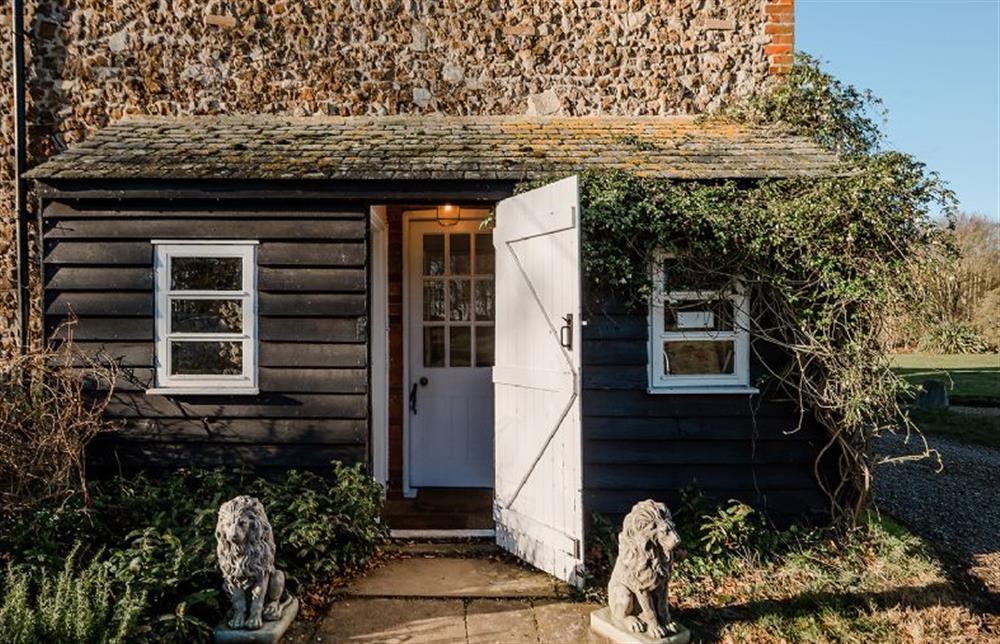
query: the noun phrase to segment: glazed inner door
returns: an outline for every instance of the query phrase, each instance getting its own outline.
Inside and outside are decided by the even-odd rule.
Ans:
[[[410,215],[408,235],[408,373],[406,409],[408,416],[408,470],[410,487],[492,487],[494,478],[493,459],[493,390],[490,373],[494,362],[495,274],[492,232],[480,228],[481,217],[488,213],[476,211],[480,218],[468,219],[470,211],[462,210],[462,219],[431,219]]]

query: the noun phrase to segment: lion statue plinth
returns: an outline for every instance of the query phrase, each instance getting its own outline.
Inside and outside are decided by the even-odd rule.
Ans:
[[[216,531],[218,563],[223,577],[223,588],[232,605],[223,626],[234,631],[259,631],[268,622],[285,621],[286,614],[293,603],[297,606],[297,601],[285,592],[285,574],[274,567],[275,547],[272,529],[262,504],[255,498],[248,496],[238,496],[224,503],[219,510]]]
[[[613,641],[642,641],[686,644],[690,639],[690,632],[671,618],[668,600],[668,590],[675,548],[679,547],[680,539],[670,513],[664,504],[649,499],[636,504],[625,518],[619,538],[619,551],[608,586],[608,607],[595,612],[591,618],[592,628]]]

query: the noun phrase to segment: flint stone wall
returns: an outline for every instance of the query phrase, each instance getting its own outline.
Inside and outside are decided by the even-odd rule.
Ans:
[[[397,114],[401,113],[623,115],[692,113],[711,110],[727,97],[747,94],[766,80],[776,64],[784,65],[791,41],[791,22],[792,0],[393,0],[214,0],[27,0],[30,166],[125,114],[281,113],[299,115]],[[0,342],[10,342],[14,321],[12,194],[13,122],[11,105],[10,0],[0,1],[0,104],[3,108],[0,138]]]

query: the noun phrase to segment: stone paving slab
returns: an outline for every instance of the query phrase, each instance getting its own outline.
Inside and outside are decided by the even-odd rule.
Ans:
[[[533,609],[535,618],[538,625],[538,642],[570,642],[584,644],[589,644],[607,641],[590,630],[590,614],[602,606],[592,603],[575,603],[555,601],[536,602]]]
[[[480,599],[466,600],[363,598],[350,598],[336,603],[311,635],[295,641],[331,644],[335,642],[407,644],[440,644],[453,642],[470,644],[559,642],[594,643],[604,641],[589,631],[589,614],[598,607],[593,604],[512,599]]]
[[[318,643],[349,642],[355,643],[418,644],[432,644],[467,641],[464,617],[465,608],[462,600],[373,599],[348,599],[338,602],[332,606],[329,613],[319,625],[311,641]]]
[[[546,574],[492,559],[434,558],[408,558],[393,560],[359,580],[348,590],[349,595],[363,597],[494,597],[507,598],[544,597],[553,598],[565,596],[568,587]]]

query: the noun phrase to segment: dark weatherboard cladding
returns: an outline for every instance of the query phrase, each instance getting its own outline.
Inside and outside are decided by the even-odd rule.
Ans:
[[[205,464],[250,464],[266,467],[320,468],[335,458],[349,463],[367,460],[368,366],[366,208],[325,203],[321,208],[200,204],[138,206],[126,203],[54,201],[44,207],[44,321],[47,336],[53,336],[72,315],[78,319],[71,332],[77,345],[88,351],[103,351],[119,360],[126,369],[108,414],[125,422],[125,430],[92,451],[96,465],[126,466]],[[153,384],[154,338],[153,239],[258,240],[259,395],[147,396],[145,389]]]
[[[765,511],[780,524],[795,516],[823,513],[827,505],[813,474],[813,463],[826,438],[809,419],[796,431],[799,415],[794,401],[777,399],[772,395],[761,396],[714,394],[647,394],[648,317],[641,313],[624,313],[614,302],[598,301],[584,329],[582,414],[584,503],[588,513],[621,516],[638,500],[656,498],[678,507],[682,490],[695,490],[717,500],[739,499]],[[776,360],[786,359],[773,350],[758,345],[751,353],[751,383],[766,373],[759,355]]]

